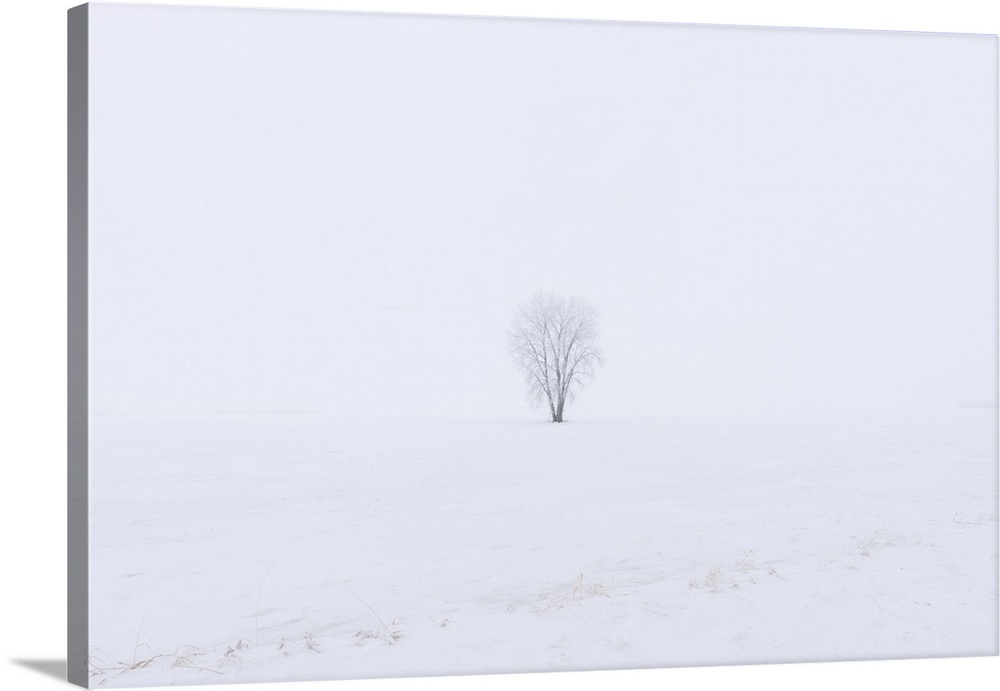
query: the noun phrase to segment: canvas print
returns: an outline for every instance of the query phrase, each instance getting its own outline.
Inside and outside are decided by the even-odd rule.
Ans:
[[[93,4],[70,10],[70,679],[91,688],[998,654],[997,340],[997,36]]]

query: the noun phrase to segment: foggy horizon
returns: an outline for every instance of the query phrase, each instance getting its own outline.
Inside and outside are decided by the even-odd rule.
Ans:
[[[534,416],[503,336],[518,306],[540,289],[585,299],[597,308],[606,363],[566,411],[569,422],[616,416],[997,407],[996,37],[444,17],[114,5],[90,7],[90,406],[94,415],[301,412],[342,416]]]

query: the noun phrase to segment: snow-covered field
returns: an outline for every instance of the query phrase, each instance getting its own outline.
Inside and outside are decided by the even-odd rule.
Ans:
[[[531,420],[352,420],[312,416],[96,417],[91,420],[91,685],[120,686],[935,656],[997,654],[997,411],[967,410],[909,419],[736,417],[578,420],[559,425]]]

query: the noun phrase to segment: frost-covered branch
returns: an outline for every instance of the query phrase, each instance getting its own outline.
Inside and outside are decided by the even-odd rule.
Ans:
[[[551,293],[538,293],[518,309],[508,333],[508,343],[511,355],[525,379],[530,400],[537,403],[544,402],[548,404],[553,422],[562,422],[565,404],[592,377],[603,360],[603,356],[596,344],[600,336],[596,311],[590,304],[577,298],[565,299]]]

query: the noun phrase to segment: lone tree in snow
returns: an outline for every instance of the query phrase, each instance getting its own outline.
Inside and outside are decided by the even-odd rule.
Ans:
[[[552,422],[562,422],[565,405],[588,379],[592,378],[603,359],[597,344],[599,333],[596,310],[588,303],[578,298],[565,299],[552,293],[537,293],[517,311],[508,333],[510,351],[527,384],[529,397],[534,403],[547,402]]]

